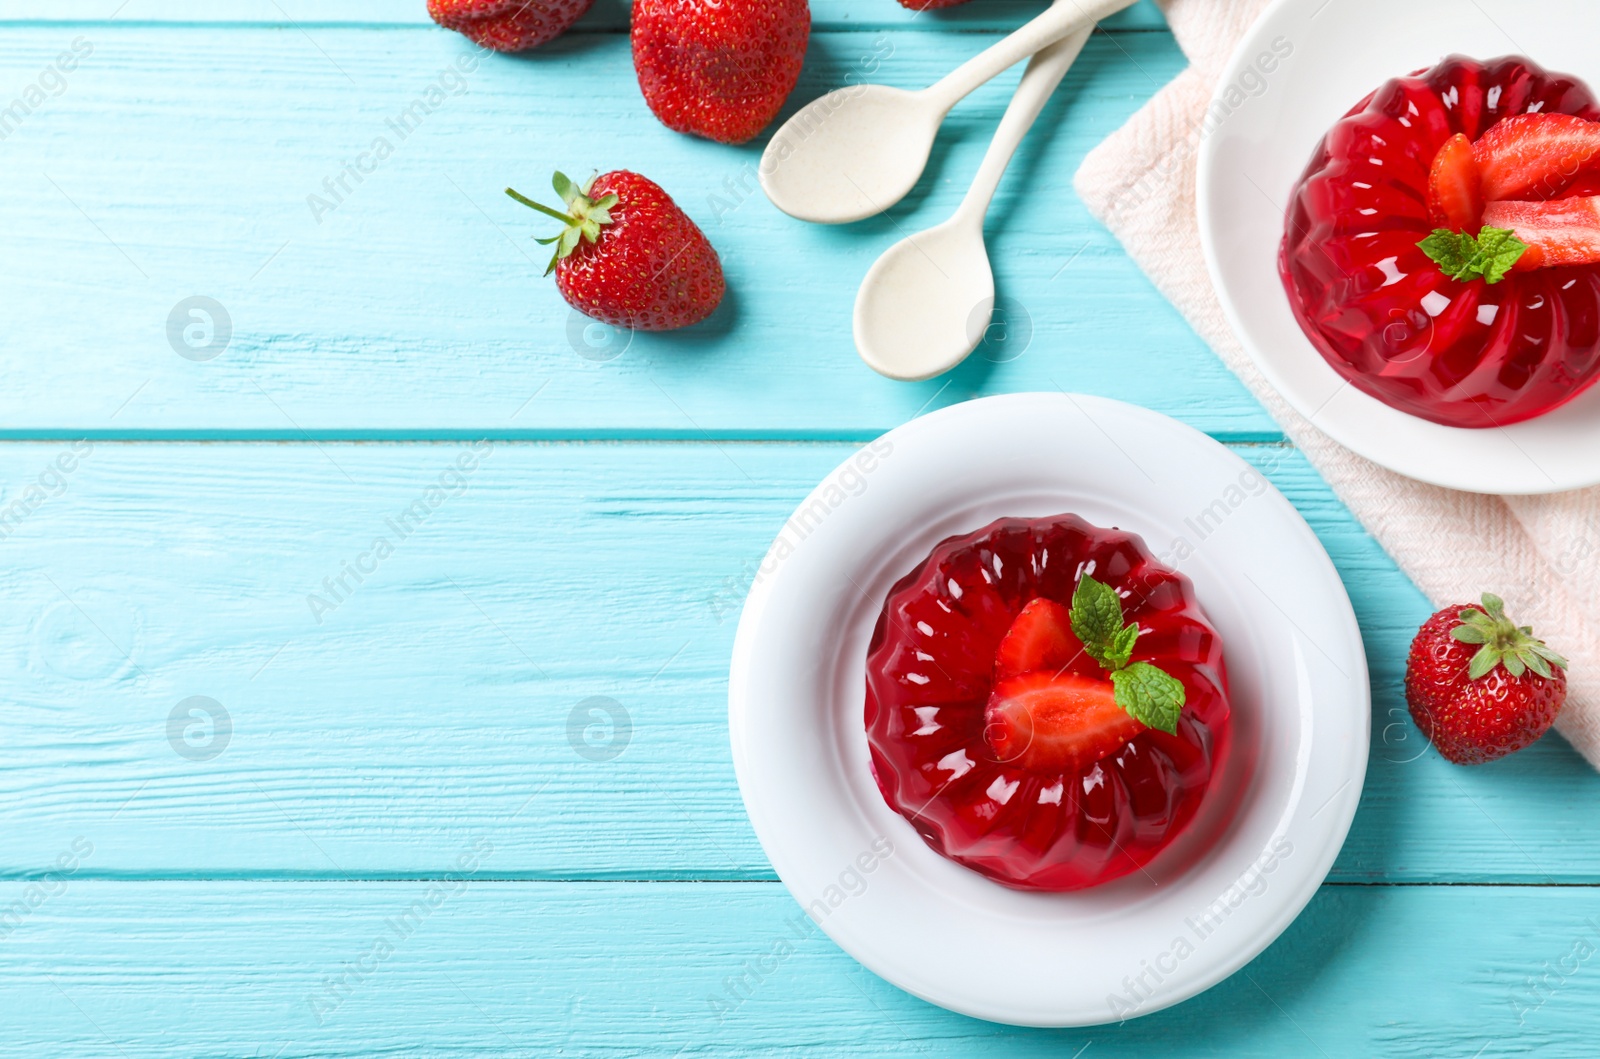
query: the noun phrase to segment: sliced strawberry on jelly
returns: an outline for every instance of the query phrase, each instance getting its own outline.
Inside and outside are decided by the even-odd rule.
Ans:
[[[1563,198],[1582,198],[1600,195],[1600,168],[1579,176],[1571,185],[1564,189],[1558,197]]]
[[[1032,672],[1060,673],[1084,656],[1083,647],[1072,631],[1068,607],[1043,597],[1031,600],[1018,615],[996,652],[995,680],[1000,680]]]
[[[1480,173],[1472,142],[1463,134],[1456,134],[1446,141],[1435,157],[1430,171],[1428,199],[1431,220],[1437,226],[1459,231],[1478,231],[1483,207]]]
[[[1507,201],[1490,203],[1485,210],[1484,224],[1513,231],[1529,248],[1515,266],[1522,272],[1542,268],[1600,264],[1600,196],[1539,202]]]
[[[1036,771],[1065,773],[1083,771],[1137,737],[1146,728],[1118,705],[1111,680],[1032,672],[1000,681],[993,690],[985,712],[985,737],[999,761]]]
[[[1600,123],[1567,114],[1541,113],[1510,116],[1492,127],[1473,145],[1481,173],[1483,197],[1488,201],[1554,197],[1579,176],[1600,166]]]

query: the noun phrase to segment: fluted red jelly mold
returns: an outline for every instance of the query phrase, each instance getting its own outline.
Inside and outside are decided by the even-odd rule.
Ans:
[[[1416,245],[1435,228],[1427,203],[1429,170],[1441,146],[1457,132],[1475,140],[1504,117],[1526,113],[1561,113],[1600,121],[1600,108],[1588,87],[1575,77],[1552,73],[1526,58],[1507,57],[1485,62],[1454,55],[1431,68],[1390,81],[1356,106],[1327,133],[1291,197],[1280,258],[1281,274],[1299,325],[1329,364],[1355,388],[1403,411],[1443,425],[1471,428],[1501,427],[1546,413],[1574,397],[1600,378],[1600,267],[1576,266],[1514,272],[1499,283],[1450,280]],[[1600,174],[1586,169],[1556,176],[1528,196],[1546,199],[1600,193]]]
[[[865,719],[875,780],[884,798],[939,853],[1008,887],[1044,891],[1070,891],[1108,882],[1145,866],[1191,822],[1227,750],[1230,712],[1222,643],[1200,608],[1189,579],[1156,561],[1137,535],[1095,527],[1071,514],[1041,519],[1002,519],[981,530],[942,541],[921,565],[892,587],[868,647]],[[1086,572],[1124,595],[1124,619],[1140,624],[1133,660],[1153,663],[1183,683],[1186,699],[1175,734],[1147,728],[1115,752],[1072,774],[1034,772],[999,759],[984,736],[985,718],[1000,642],[1024,606],[1040,596],[1069,606],[1078,580]],[[1067,671],[1103,679],[1099,665],[1084,654]]]

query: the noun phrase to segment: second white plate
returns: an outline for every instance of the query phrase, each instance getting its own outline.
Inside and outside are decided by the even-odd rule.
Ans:
[[[730,733],[741,792],[763,849],[798,902],[839,945],[879,975],[926,1000],[982,1019],[1027,1025],[1072,1026],[1118,1021],[1159,1010],[1204,990],[1243,966],[1282,932],[1317,891],[1344,839],[1362,790],[1371,731],[1368,677],[1359,631],[1342,583],[1318,540],[1290,503],[1255,470],[1213,439],[1159,414],[1110,400],[1056,393],[997,397],[947,408],[904,425],[861,450],[820,485],[783,528],[758,575],[740,622],[730,673]],[[1143,871],[1083,892],[1044,895],[1009,890],[934,853],[881,797],[871,777],[863,719],[866,645],[889,588],[942,540],[1002,517],[1065,513],[1139,533],[1158,556],[1188,575],[1225,644],[1234,713],[1234,749],[1190,829]]]
[[[1404,0],[1277,0],[1243,39],[1218,84],[1237,103],[1202,141],[1198,162],[1199,223],[1210,271],[1231,325],[1264,375],[1292,406],[1340,444],[1395,472],[1430,483],[1470,491],[1504,494],[1546,493],[1600,484],[1600,385],[1543,417],[1498,429],[1468,430],[1444,426],[1398,411],[1346,384],[1306,338],[1293,315],[1276,267],[1286,205],[1317,144],[1334,122],[1381,84],[1458,52],[1481,59],[1521,53],[1552,70],[1578,75],[1600,91],[1600,6],[1589,0]],[[1283,57],[1267,75],[1254,63],[1262,53],[1275,54]]]

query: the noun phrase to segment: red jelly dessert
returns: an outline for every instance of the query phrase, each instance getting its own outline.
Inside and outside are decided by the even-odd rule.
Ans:
[[[1600,106],[1585,84],[1517,56],[1482,62],[1454,55],[1433,68],[1386,83],[1336,124],[1319,146],[1289,205],[1279,267],[1294,311],[1307,336],[1335,370],[1358,389],[1400,410],[1452,427],[1500,427],[1543,414],[1576,396],[1600,376]]]
[[[890,592],[869,645],[865,716],[874,776],[884,798],[938,852],[1004,885],[1026,890],[1067,891],[1108,882],[1146,865],[1192,820],[1229,740],[1229,709],[1222,643],[1199,608],[1189,579],[1156,561],[1137,535],[1094,527],[1074,515],[1032,520],[1004,518],[975,533],[946,540]]]

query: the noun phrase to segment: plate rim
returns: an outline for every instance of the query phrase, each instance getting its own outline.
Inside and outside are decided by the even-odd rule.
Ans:
[[[1237,972],[1279,938],[1316,896],[1348,836],[1363,790],[1370,757],[1371,723],[1371,685],[1365,647],[1347,590],[1324,546],[1296,507],[1268,481],[1266,490],[1277,497],[1309,558],[1319,566],[1318,577],[1335,590],[1344,645],[1358,669],[1347,678],[1352,701],[1347,714],[1356,719],[1347,751],[1351,774],[1310,818],[1333,809],[1334,822],[1323,845],[1312,852],[1286,900],[1276,902],[1276,914],[1248,940],[1222,951],[1178,994],[1145,1003],[1130,1018],[1143,1017],[1193,998]],[[781,573],[753,584],[736,633],[729,673],[729,738],[741,797],[760,845],[791,896],[800,904],[805,901],[785,865],[790,857],[759,799],[753,796],[752,762],[746,753],[746,710],[756,628],[768,598],[782,579]],[[920,988],[869,946],[830,916],[815,924],[856,961],[901,990],[960,1014],[1003,1024],[1057,1028],[1101,1025],[1117,1021],[1102,1014],[1077,1015],[1088,1007],[1078,1003],[1070,1015],[1014,1010],[966,1002],[952,993]],[[1022,414],[1040,409],[1040,403],[1070,402],[1092,420],[1084,406],[1157,422],[1204,443],[1241,467],[1252,467],[1220,442],[1182,422],[1140,406],[1089,395],[1043,392],[1002,395],[960,403],[914,419],[881,436],[903,440],[912,433],[930,429],[929,423],[988,414]],[[1298,799],[1283,807],[1271,836],[1284,837],[1294,822],[1307,826]],[[825,477],[795,510],[803,511],[856,456],[855,452]],[[1292,788],[1298,792],[1309,770],[1303,762],[1296,762]],[[784,539],[781,530],[773,547]]]

